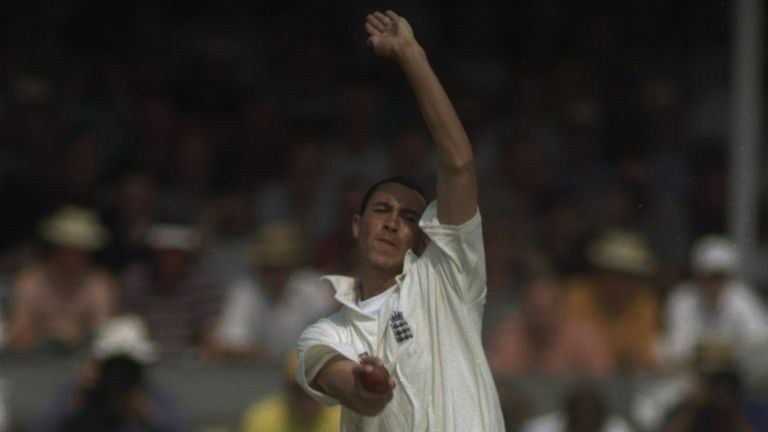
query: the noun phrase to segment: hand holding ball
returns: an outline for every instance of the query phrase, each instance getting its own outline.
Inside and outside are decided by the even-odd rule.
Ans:
[[[382,365],[371,363],[364,364],[359,376],[361,387],[366,390],[372,392],[382,392],[389,389],[389,381],[390,379],[388,370]]]

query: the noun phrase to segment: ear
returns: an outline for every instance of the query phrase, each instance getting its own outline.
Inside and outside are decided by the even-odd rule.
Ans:
[[[352,222],[352,230],[353,238],[356,240],[360,239],[359,238],[359,234],[360,228],[361,218],[359,214],[355,214],[353,217]]]

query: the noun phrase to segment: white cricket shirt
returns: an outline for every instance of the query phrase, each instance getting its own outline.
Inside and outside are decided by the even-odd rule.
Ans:
[[[365,431],[495,432],[505,430],[495,385],[485,356],[481,340],[481,324],[486,292],[486,280],[481,221],[479,213],[461,226],[440,225],[437,218],[437,202],[431,202],[418,223],[431,240],[421,258],[409,251],[405,258],[403,273],[396,278],[396,285],[376,316],[369,316],[359,309],[355,279],[342,276],[325,277],[335,286],[337,300],[343,305],[338,312],[313,324],[304,331],[298,342],[299,360],[296,376],[300,385],[320,403],[334,404],[339,402],[311,388],[309,384],[325,363],[338,353],[356,362],[367,354],[383,360],[396,384],[392,400],[379,415],[371,417],[362,416],[345,407],[342,411],[342,432]]]

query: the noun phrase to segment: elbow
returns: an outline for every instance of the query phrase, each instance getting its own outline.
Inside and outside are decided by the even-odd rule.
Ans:
[[[444,160],[441,165],[443,170],[448,173],[455,174],[475,174],[475,163],[473,155],[469,154],[470,155],[460,156],[454,157],[449,160]]]

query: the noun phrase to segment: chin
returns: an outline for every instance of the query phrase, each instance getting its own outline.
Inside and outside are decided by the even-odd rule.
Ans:
[[[381,270],[390,271],[398,273],[402,272],[403,262],[404,260],[402,256],[398,258],[379,256],[373,256],[369,261],[370,265],[375,268]]]

